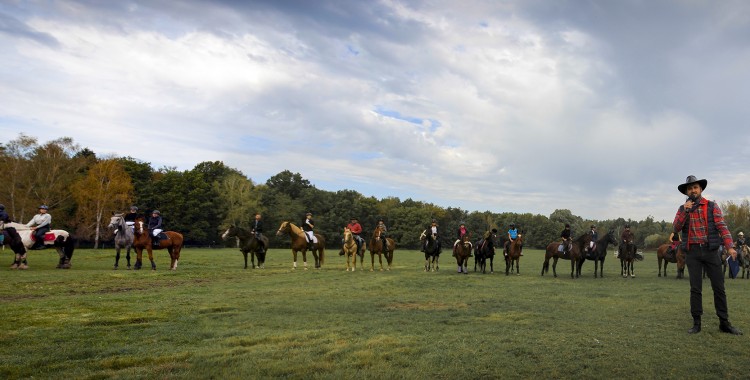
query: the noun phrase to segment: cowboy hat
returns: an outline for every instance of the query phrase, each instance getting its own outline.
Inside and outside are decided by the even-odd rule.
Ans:
[[[687,195],[687,189],[688,185],[695,183],[699,183],[700,186],[702,190],[706,190],[705,189],[707,185],[707,180],[705,179],[698,180],[694,175],[689,175],[686,179],[684,184],[679,185],[678,188],[679,191],[684,194]]]

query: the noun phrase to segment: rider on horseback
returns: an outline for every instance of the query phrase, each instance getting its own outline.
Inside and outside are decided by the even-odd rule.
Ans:
[[[436,219],[432,219],[431,224],[432,225],[428,226],[425,232],[432,235],[437,244],[438,252],[440,252],[441,248],[438,231],[438,227]],[[426,246],[427,248],[428,241],[426,238],[425,241],[421,249],[421,252],[425,252]]]
[[[42,204],[39,208],[39,214],[35,215],[26,225],[32,229],[35,238],[34,245],[29,249],[35,250],[44,249],[44,237],[46,233],[50,231],[50,227],[52,218],[50,214],[48,214],[48,206]]]
[[[461,242],[463,237],[469,233],[468,229],[466,228],[464,223],[462,222],[459,227],[457,231],[457,239],[454,243],[453,250],[453,256],[456,257],[457,251],[457,245]],[[468,257],[474,256],[470,253]]]
[[[347,227],[351,232],[356,244],[357,248],[357,252],[359,252],[364,241],[360,235],[362,232],[362,227],[355,216],[350,219],[350,223],[348,223]],[[344,254],[343,246],[345,243],[342,237],[342,248],[339,253],[339,256],[343,256]]]
[[[508,231],[508,239],[509,239],[505,244],[505,254],[507,257],[507,253],[509,250],[509,245],[515,241],[518,237],[518,230],[514,222],[510,224],[510,228]],[[522,252],[523,244],[521,244],[520,249],[520,256],[523,256]]]
[[[588,253],[594,250],[596,246],[596,241],[598,240],[598,236],[595,225],[591,225],[591,229],[589,232],[591,239],[589,246],[587,249],[587,253]]]
[[[256,212],[255,217],[253,222],[251,231],[254,235],[257,240],[259,249],[258,247],[257,254],[263,254],[265,250],[264,244],[262,239],[263,225],[261,218],[261,214]]]
[[[151,217],[149,218],[148,227],[152,237],[152,243],[154,247],[159,247],[161,242],[158,236],[163,230],[163,226],[162,224],[163,220],[160,214],[160,210],[154,210]]]
[[[378,219],[378,224],[376,228],[380,230],[380,238],[382,242],[384,249],[387,249],[387,228],[383,219]]]
[[[622,244],[619,245],[619,254],[622,255],[623,251],[623,250],[627,245],[629,243],[633,244],[634,236],[630,229],[630,225],[626,223],[625,228],[621,234],[621,238]]]
[[[562,253],[565,258],[569,252],[569,248],[571,241],[571,232],[570,225],[566,223],[564,228],[560,235],[562,241],[558,249],[559,252],[563,252]]]
[[[303,230],[308,244],[308,249],[312,251],[315,249],[315,238],[313,228],[314,230],[314,223],[312,219],[312,213],[306,213],[306,218],[302,225]]]

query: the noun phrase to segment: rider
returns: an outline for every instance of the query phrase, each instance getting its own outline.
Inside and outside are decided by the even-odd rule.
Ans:
[[[126,214],[124,216],[124,220],[127,226],[128,226],[132,229],[134,229],[135,220],[139,217],[138,211],[138,207],[134,206],[130,206],[130,211]]]
[[[464,223],[462,222],[457,230],[457,239],[454,243],[453,250],[453,256],[455,257],[457,253],[457,245],[461,242],[463,237],[469,233],[469,232]]]
[[[509,245],[515,241],[518,237],[518,230],[514,222],[510,224],[510,228],[508,231],[508,238],[509,240],[505,243],[505,247],[506,255],[507,257],[507,253],[509,250]],[[521,244],[520,249],[520,256],[523,256],[522,252],[523,244]]]
[[[148,224],[148,228],[151,234],[152,238],[152,243],[155,247],[159,247],[161,242],[158,237],[159,233],[163,232],[163,226],[162,224],[163,220],[160,214],[160,210],[154,210],[149,220]]]
[[[738,238],[735,241],[736,248],[735,249],[738,253],[738,259],[741,263],[743,259],[742,255],[744,251],[744,248],[743,248],[746,244],[744,234],[741,230],[738,234]]]
[[[563,256],[567,256],[568,252],[569,251],[565,248],[569,245],[565,243],[570,243],[571,239],[571,232],[570,225],[566,223],[565,226],[560,235],[562,241],[559,247],[558,246],[558,251],[563,253]]]
[[[587,249],[587,252],[593,251],[595,249],[596,245],[596,241],[598,240],[598,236],[595,225],[591,225],[589,233],[591,238],[591,240]]]
[[[621,255],[622,253],[624,248],[628,242],[632,243],[634,239],[634,236],[630,229],[630,225],[626,224],[624,229],[622,233],[621,234],[621,243],[619,247],[619,251]]]
[[[363,241],[360,235],[362,232],[362,228],[356,217],[352,217],[346,228],[348,228],[352,234],[356,244],[357,248],[357,252],[359,252],[361,248],[361,245]],[[345,243],[342,237],[342,247],[339,253],[339,257],[344,255],[343,246]]]
[[[263,223],[261,219],[262,217],[260,213],[256,213],[254,221],[252,223],[252,227],[251,231],[254,235],[258,242],[259,246],[257,254],[263,254],[265,249],[264,244],[262,239],[263,235],[262,236],[263,228]]]
[[[432,219],[430,226],[427,227],[426,231],[427,233],[432,235],[434,240],[437,242],[438,253],[441,249],[441,246],[439,238],[438,227],[436,219]],[[425,241],[422,247],[421,252],[425,252],[425,250],[427,246],[427,241],[425,238]]]
[[[39,208],[39,213],[34,216],[26,225],[30,227],[33,232],[35,238],[34,245],[30,249],[34,250],[37,249],[44,249],[44,236],[46,232],[50,231],[50,227],[52,218],[50,214],[48,214],[48,206],[42,204]]]
[[[670,245],[667,251],[666,256],[670,258],[673,258],[675,254],[677,249],[681,242],[681,237],[679,233],[672,232],[670,235],[669,239],[670,241]]]
[[[380,230],[380,238],[382,241],[383,247],[387,247],[387,228],[383,219],[378,219],[378,224],[376,228]]]
[[[314,230],[314,223],[312,219],[312,213],[308,212],[306,215],[305,221],[301,224],[306,237],[308,245],[308,249],[312,251],[315,247],[316,237],[315,239],[313,228]]]

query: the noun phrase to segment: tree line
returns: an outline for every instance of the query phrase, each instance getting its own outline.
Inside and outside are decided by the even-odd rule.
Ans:
[[[154,169],[150,163],[131,157],[99,157],[88,148],[82,148],[67,136],[40,144],[36,138],[21,133],[16,139],[0,145],[0,201],[14,220],[26,223],[43,203],[48,205],[53,216],[53,227],[70,231],[83,243],[96,247],[112,239],[112,232],[107,229],[110,215],[115,212],[124,212],[133,204],[145,215],[156,209],[161,211],[166,229],[182,232],[188,246],[221,246],[235,243],[220,241],[220,234],[231,224],[248,229],[256,212],[261,212],[272,247],[288,247],[288,238],[273,238],[275,230],[284,220],[300,225],[306,212],[313,212],[317,232],[324,235],[330,247],[339,247],[343,228],[353,216],[358,218],[368,239],[380,218],[385,221],[390,236],[396,240],[400,248],[417,249],[421,233],[434,218],[440,227],[443,246],[451,246],[459,225],[464,223],[475,239],[495,227],[503,237],[512,222],[525,232],[525,247],[544,248],[549,242],[557,240],[565,224],[570,224],[574,235],[579,236],[595,224],[600,234],[612,229],[618,234],[626,224],[630,225],[639,247],[653,248],[667,241],[672,228],[672,222],[657,221],[651,216],[639,221],[621,218],[609,220],[587,220],[566,209],[559,209],[546,216],[538,214],[463,210],[410,199],[367,197],[354,190],[325,191],[317,188],[300,174],[285,170],[260,183],[219,161],[200,162],[191,170],[180,171],[169,167]],[[745,200],[738,203],[730,201],[720,203],[732,232],[750,231],[750,204]]]

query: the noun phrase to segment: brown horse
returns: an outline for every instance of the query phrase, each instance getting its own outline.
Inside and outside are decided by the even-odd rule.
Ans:
[[[620,252],[618,256],[621,262],[621,274],[623,278],[627,278],[629,275],[632,279],[635,277],[634,270],[634,263],[637,258],[637,248],[635,244],[632,240],[627,240],[621,243],[621,248]]]
[[[343,248],[344,255],[346,258],[346,271],[350,270],[355,272],[356,268],[357,256],[360,256],[361,270],[364,270],[364,266],[363,259],[364,255],[363,250],[357,250],[357,244],[351,231],[348,227],[345,227],[343,233],[344,239]],[[353,258],[353,266],[351,264]]]
[[[307,270],[306,254],[308,249],[308,244],[307,239],[303,230],[291,222],[283,221],[276,233],[276,236],[280,236],[283,234],[287,234],[291,240],[291,249],[293,256],[293,269],[297,269],[297,251],[301,252],[303,257],[304,269]],[[311,252],[315,260],[315,268],[321,268],[324,262],[325,244],[325,240],[323,236],[318,234],[314,234],[318,242],[314,244],[314,248]]]
[[[468,274],[468,259],[471,254],[473,247],[468,232],[462,236],[462,237],[460,242],[456,245],[455,250],[455,255],[457,262],[457,272],[460,273]]]
[[[167,249],[171,258],[170,269],[175,271],[180,257],[181,249],[183,245],[183,235],[177,232],[171,231],[165,231],[166,239],[159,239],[158,246],[152,244],[152,237],[145,225],[146,223],[144,217],[139,217],[135,219],[134,230],[134,239],[133,246],[136,251],[136,262],[134,266],[136,270],[141,269],[142,265],[142,252],[144,248],[147,250],[149,259],[151,263],[152,270],[156,270],[156,265],[153,258],[153,249]]]
[[[516,270],[516,274],[520,276],[520,266],[521,246],[523,243],[523,233],[519,232],[516,239],[506,245],[506,249],[504,253],[506,264],[506,277],[512,271],[514,266]]]
[[[261,235],[261,239],[256,238],[255,233],[250,230],[235,226],[236,225],[230,225],[226,231],[221,236],[224,241],[233,237],[238,239],[240,251],[244,257],[244,269],[247,269],[248,265],[248,253],[250,254],[252,269],[260,269],[265,268],[266,251],[269,247],[269,243],[268,239],[265,235]],[[256,256],[258,260],[258,266],[255,265],[255,260]]]
[[[746,245],[742,245],[742,248],[738,252],[738,260],[741,256],[742,275],[742,279],[750,279],[750,248]]]
[[[380,228],[376,228],[373,233],[369,244],[369,248],[371,256],[371,271],[374,271],[374,257],[376,253],[379,257],[380,271],[383,271],[382,255],[385,255],[387,264],[387,270],[391,271],[393,256],[393,252],[395,249],[395,241],[390,238],[385,238],[385,248],[383,245],[383,240],[381,237],[382,232]]]
[[[541,273],[542,276],[549,271],[549,260],[554,258],[553,265],[553,273],[554,277],[557,277],[556,268],[557,262],[560,258],[571,261],[571,278],[580,277],[581,266],[577,265],[581,258],[585,248],[589,246],[591,240],[591,236],[588,232],[573,240],[569,245],[565,247],[563,252],[558,251],[558,248],[562,241],[556,241],[549,244],[546,249],[545,258]]]
[[[667,278],[666,270],[669,262],[676,263],[677,267],[677,274],[676,278],[679,279],[684,278],[685,258],[685,254],[681,248],[679,244],[676,251],[673,257],[667,257],[667,253],[671,244],[662,244],[657,248],[658,270],[658,277],[662,277],[662,262],[663,264],[663,276]]]

